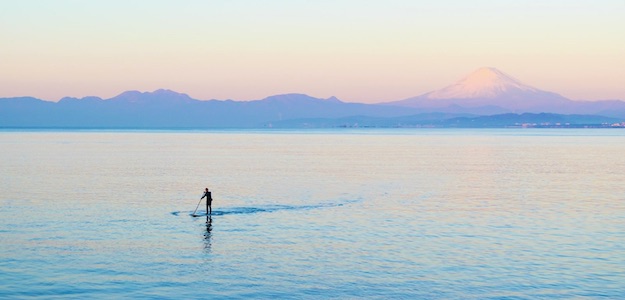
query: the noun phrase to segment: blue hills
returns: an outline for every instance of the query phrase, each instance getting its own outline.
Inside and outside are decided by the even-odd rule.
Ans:
[[[133,129],[250,128],[319,128],[342,127],[504,127],[526,125],[539,127],[555,124],[577,127],[583,126],[600,127],[625,122],[625,102],[619,101],[571,102],[561,109],[565,114],[534,112],[512,112],[493,103],[486,103],[481,106],[463,107],[456,102],[444,107],[418,107],[402,106],[394,103],[378,104],[346,103],[336,98],[321,99],[302,94],[291,94],[277,95],[253,101],[213,100],[205,101],[194,99],[182,93],[162,89],[152,92],[128,91],[109,99],[96,97],[74,98],[66,97],[57,102],[46,101],[30,97],[0,98],[0,128],[54,128]],[[588,113],[570,114],[571,111]]]
[[[97,97],[73,98],[66,97],[57,102],[46,101],[30,97],[0,98],[0,127],[11,128],[38,128],[49,127],[72,128],[259,128],[271,126],[272,122],[279,122],[284,120],[321,117],[328,118],[339,118],[357,115],[379,117],[395,117],[418,112],[418,109],[409,109],[397,106],[345,103],[333,97],[326,99],[320,99],[301,94],[293,94],[277,95],[254,101],[212,100],[204,101],[193,99],[187,95],[169,90],[160,89],[153,92],[128,91],[109,99],[102,99]]]

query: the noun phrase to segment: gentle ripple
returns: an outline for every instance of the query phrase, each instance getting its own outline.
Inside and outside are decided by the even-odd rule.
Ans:
[[[625,164],[623,130],[396,130],[261,131],[255,132],[223,131],[210,132],[178,131],[100,131],[0,132],[0,204],[0,298],[159,298],[194,299],[217,298],[287,298],[520,299],[621,298],[625,293],[625,195],[623,187]],[[213,192],[215,214],[211,218],[190,216],[207,184]]]

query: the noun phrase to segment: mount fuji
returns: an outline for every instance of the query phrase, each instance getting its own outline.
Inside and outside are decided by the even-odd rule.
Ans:
[[[415,97],[387,103],[386,104],[403,106],[433,111],[458,112],[467,112],[481,114],[535,112],[570,113],[578,112],[580,101],[573,101],[555,93],[541,90],[525,84],[511,76],[495,68],[485,67],[477,70],[457,82],[442,89],[434,91]]]

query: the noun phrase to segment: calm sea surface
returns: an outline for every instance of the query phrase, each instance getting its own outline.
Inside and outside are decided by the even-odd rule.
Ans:
[[[282,298],[305,299],[331,298],[420,299],[616,299],[625,297],[625,130],[508,129],[502,130],[393,130],[267,131],[190,131],[118,132],[78,131],[0,132],[0,299],[40,298],[45,299],[141,298],[210,299]],[[214,217],[191,217],[206,186],[212,189]],[[204,214],[204,202],[197,211]]]

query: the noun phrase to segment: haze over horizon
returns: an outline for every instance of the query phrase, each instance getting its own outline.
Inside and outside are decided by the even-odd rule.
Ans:
[[[527,85],[560,94],[573,100],[625,99],[625,17],[625,1],[528,1],[512,3],[485,0],[468,2],[450,0],[424,4],[398,0],[383,2],[346,0],[333,2],[275,1],[260,3],[249,1],[208,2],[204,1],[120,1],[90,2],[63,0],[59,1],[26,1],[4,2],[0,11],[0,37],[5,42],[0,50],[0,97],[31,96],[52,101],[68,96],[80,98],[87,96],[110,98],[128,90],[151,91],[163,88],[187,94],[196,99],[221,99],[254,100],[277,94],[302,93],[321,98],[337,97],[346,102],[376,103],[410,98],[443,88],[481,67],[494,67],[514,76]]]

